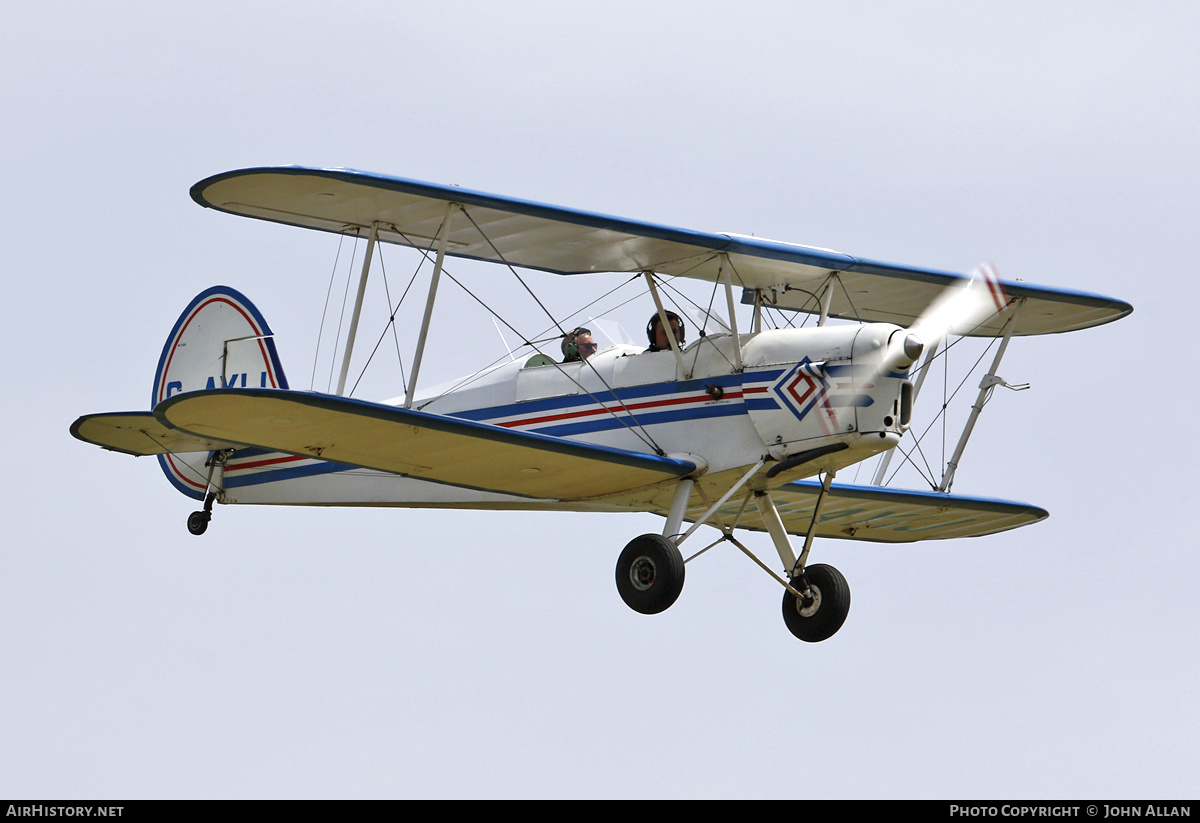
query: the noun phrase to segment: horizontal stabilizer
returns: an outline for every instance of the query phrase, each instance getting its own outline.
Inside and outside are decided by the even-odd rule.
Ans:
[[[578,500],[644,487],[686,476],[697,469],[692,462],[582,443],[398,407],[321,394],[271,390],[220,389],[174,395],[157,406],[153,414],[165,425],[202,437],[210,437],[250,446],[470,488],[543,499]]]
[[[235,444],[207,437],[201,437],[166,426],[157,420],[151,412],[114,412],[86,415],[79,417],[70,428],[71,434],[80,440],[110,450],[138,456],[203,452],[233,448]]]
[[[823,505],[817,536],[880,542],[903,542],[983,536],[1035,523],[1048,517],[1046,509],[1022,503],[928,492],[898,490],[884,487],[833,484]],[[799,480],[772,491],[771,495],[789,533],[803,535],[808,531],[821,483]],[[746,509],[738,525],[757,530],[765,530],[754,506]],[[733,517],[737,507],[728,508],[721,516]]]

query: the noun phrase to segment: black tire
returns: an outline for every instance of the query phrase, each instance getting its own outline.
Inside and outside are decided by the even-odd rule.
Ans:
[[[187,526],[190,533],[198,536],[204,534],[211,518],[211,513],[204,511],[195,511],[190,514],[187,520]]]
[[[785,624],[794,636],[805,642],[819,642],[827,639],[836,633],[845,622],[850,606],[850,591],[844,576],[832,566],[818,564],[807,567],[804,575],[808,582],[813,598],[807,602],[800,601],[789,591],[785,590],[782,607]],[[792,587],[803,592],[803,581],[796,577],[791,582]]]
[[[646,534],[633,539],[622,551],[616,567],[616,585],[621,598],[633,610],[643,614],[657,614],[669,608],[679,597],[684,583],[685,569],[682,555],[673,542],[657,534]]]

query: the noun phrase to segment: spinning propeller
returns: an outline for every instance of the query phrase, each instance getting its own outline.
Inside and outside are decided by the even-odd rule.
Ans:
[[[1004,310],[1008,303],[1008,297],[992,265],[985,262],[975,269],[970,276],[944,290],[908,329],[900,329],[893,333],[877,367],[870,376],[872,380],[890,371],[909,368],[920,356],[927,344],[936,342],[951,333],[967,334],[994,314]]]

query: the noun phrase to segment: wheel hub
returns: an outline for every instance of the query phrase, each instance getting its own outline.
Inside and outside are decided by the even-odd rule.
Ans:
[[[630,582],[637,591],[647,591],[653,586],[656,579],[656,567],[652,559],[644,555],[638,557],[630,566]]]
[[[819,611],[821,602],[821,593],[819,588],[815,585],[810,584],[807,591],[808,596],[796,599],[796,607],[799,614],[803,617],[811,617]]]

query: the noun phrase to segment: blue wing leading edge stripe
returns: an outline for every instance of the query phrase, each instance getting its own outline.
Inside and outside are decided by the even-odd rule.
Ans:
[[[398,192],[572,224],[694,246],[699,248],[841,271],[874,274],[942,285],[961,280],[962,274],[870,260],[828,250],[753,238],[690,230],[487,193],[346,168],[312,168],[292,165],[288,166],[247,168],[214,175],[198,182],[190,190],[191,198],[201,206],[241,216],[294,225],[303,223],[242,213],[211,202],[204,195],[208,187],[226,179],[263,174],[278,174],[328,178],[352,184]],[[1004,287],[1012,297],[1042,297],[1098,308],[1116,308],[1123,317],[1133,311],[1130,304],[1103,295],[1004,281]],[[578,272],[544,269],[558,274],[572,274]]]
[[[520,199],[495,195],[461,187],[450,187],[404,178],[344,168],[319,169],[292,165],[288,166],[247,168],[214,175],[193,185],[190,190],[191,198],[201,206],[242,216],[248,216],[222,207],[207,200],[203,192],[210,186],[225,179],[256,174],[278,174],[323,177],[364,186],[426,197],[595,228],[605,229],[674,242],[721,250],[730,244],[729,236],[687,230]],[[273,222],[286,221],[255,217]]]
[[[745,380],[758,383],[775,380],[784,370],[775,369],[746,375],[730,375],[707,379],[632,387],[583,395],[573,395],[458,412],[451,417],[492,429],[489,422],[511,416],[560,412],[608,403],[625,403],[654,396],[694,393],[713,383],[729,388],[738,386]],[[738,403],[693,406],[689,408],[638,412],[634,415],[640,425],[649,425],[733,416],[744,413],[746,408],[766,410],[778,408],[778,403],[768,398],[754,398]],[[630,413],[618,411],[605,415],[602,408],[597,408],[599,416],[593,419],[540,425],[528,430],[502,429],[516,436],[537,435],[562,438],[622,428],[631,424]],[[251,475],[227,478],[227,486],[233,487],[349,470],[352,466],[328,463],[312,463],[302,466],[285,466],[260,470]],[[267,450],[250,447],[236,451],[234,460],[274,453]],[[402,414],[406,410],[360,401],[353,402]],[[602,448],[588,444],[566,443],[584,449]],[[311,397],[327,397],[323,395],[307,395]],[[653,459],[653,455],[638,455]]]
[[[1024,511],[1037,513],[1041,519],[1050,516],[1047,510],[1025,503],[994,498],[978,498],[932,491],[904,490],[878,486],[843,485],[835,483],[832,488],[843,498],[857,498],[876,501],[883,499],[893,500],[897,503],[908,503],[920,505],[934,505],[947,502],[966,503],[977,509],[1001,513],[1017,513]],[[820,492],[821,483],[811,480],[799,480],[785,485],[782,490],[815,495]]]
[[[205,392],[210,396],[225,394],[242,397],[251,396],[278,398],[313,407],[413,425],[432,430],[521,444],[531,448],[600,460],[642,468],[651,468],[682,476],[696,469],[695,465],[689,461],[591,444],[576,442],[541,434],[510,430],[487,424],[359,400],[312,393],[263,389],[218,389]],[[186,393],[164,401],[155,410],[159,419],[173,404],[189,397]]]

